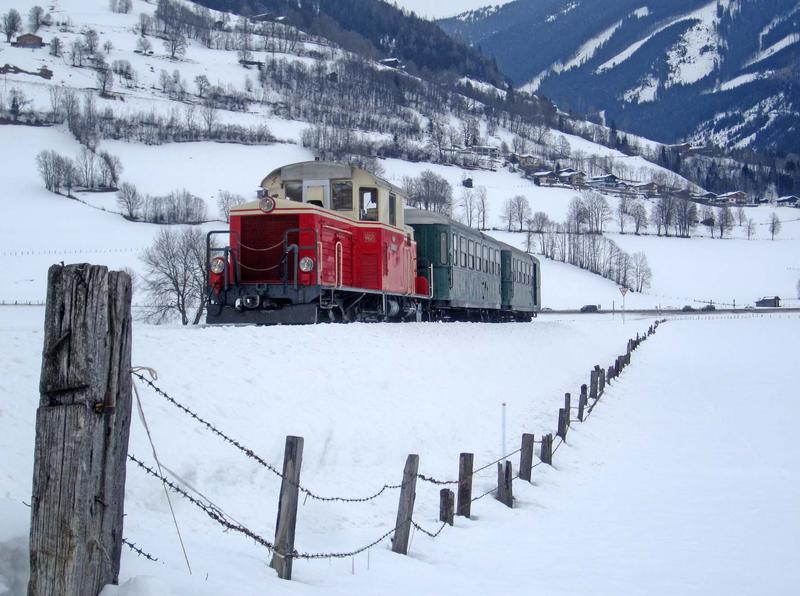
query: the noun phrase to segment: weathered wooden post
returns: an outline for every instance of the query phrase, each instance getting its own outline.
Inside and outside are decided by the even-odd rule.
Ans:
[[[474,453],[461,453],[459,459],[459,475],[457,505],[457,515],[469,518],[471,513],[472,485]]]
[[[604,392],[606,383],[606,371],[600,366],[599,371],[599,395],[603,396]]]
[[[569,427],[571,423],[571,393],[565,393],[564,409],[565,409],[567,413],[566,420],[567,426]]]
[[[557,435],[563,439],[561,440],[566,440],[567,430],[567,420],[570,414],[564,408],[560,408],[558,412],[558,416]]]
[[[399,499],[398,510],[394,535],[392,539],[392,548],[393,552],[406,555],[408,551],[408,544],[410,535],[410,531],[415,499],[415,491],[419,465],[419,456],[415,454],[409,454],[407,459],[404,470],[401,490]]]
[[[585,410],[587,403],[587,397],[586,392],[582,389],[587,386],[583,384],[581,393],[579,397],[578,414],[578,420],[583,423],[585,416]]]
[[[609,366],[608,371],[606,377],[608,381],[609,381],[615,377],[614,366],[612,365],[613,366]]]
[[[65,266],[55,265],[49,268],[39,406],[36,415],[35,448],[31,508],[29,596],[96,596],[105,585],[118,583],[122,542],[126,468],[131,412],[131,279],[125,272],[109,272],[106,267],[81,264]]]
[[[512,466],[510,461],[506,460],[503,462],[497,464],[498,478],[498,486],[496,499],[511,509],[513,505],[512,480]]]
[[[454,525],[454,494],[452,490],[446,488],[440,489],[440,521],[444,522],[452,526]]]
[[[275,547],[271,565],[277,572],[281,579],[291,580],[298,501],[300,474],[304,442],[303,437],[286,436],[283,470],[276,525],[275,540]]]
[[[596,369],[593,369],[590,374],[590,392],[589,397],[593,400],[598,400],[598,379],[599,375]]]
[[[534,435],[526,433],[522,435],[520,456],[519,473],[519,478],[531,482],[532,472],[534,441]]]
[[[542,436],[542,442],[540,448],[540,459],[544,464],[552,465],[552,434],[548,434]]]

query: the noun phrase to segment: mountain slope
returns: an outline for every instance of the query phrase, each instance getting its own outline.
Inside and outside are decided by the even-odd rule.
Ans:
[[[789,152],[800,150],[797,132],[800,119],[800,88],[797,65],[800,60],[800,3],[796,0],[621,0],[611,3],[594,0],[520,0],[494,10],[471,12],[440,22],[447,31],[493,55],[517,85],[555,99],[563,108],[591,114],[603,112],[606,118],[621,127],[668,143],[684,140],[715,143],[724,147]]]

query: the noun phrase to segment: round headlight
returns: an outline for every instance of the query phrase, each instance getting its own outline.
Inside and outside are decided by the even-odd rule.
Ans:
[[[275,209],[276,204],[275,200],[271,197],[266,197],[260,200],[259,207],[263,212],[268,213]]]
[[[215,274],[220,274],[224,272],[225,266],[225,262],[224,258],[220,257],[216,257],[211,260],[210,267],[210,271]]]
[[[301,271],[307,273],[312,271],[314,267],[314,260],[310,257],[303,257],[299,262],[299,267]]]

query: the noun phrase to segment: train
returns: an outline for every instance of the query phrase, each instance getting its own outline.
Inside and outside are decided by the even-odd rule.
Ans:
[[[358,167],[331,162],[310,161],[281,166],[262,179],[256,200],[231,208],[229,218],[230,229],[208,232],[206,248],[207,284],[206,323],[211,324],[311,324],[323,322],[479,321],[486,322],[531,321],[541,309],[541,282],[539,261],[531,255],[439,213],[405,207],[408,200],[403,190],[378,176]]]

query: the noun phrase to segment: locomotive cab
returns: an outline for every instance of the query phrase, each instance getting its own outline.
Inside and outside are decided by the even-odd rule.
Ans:
[[[392,184],[363,170],[346,165],[314,161],[283,166],[271,172],[261,183],[260,200],[237,206],[230,211],[230,231],[209,233],[208,254],[209,275],[207,322],[212,323],[306,323],[320,320],[382,320],[415,317],[419,311],[416,272],[416,248],[412,228],[404,226],[404,192]],[[229,242],[223,249],[213,247],[213,237],[227,234]]]

